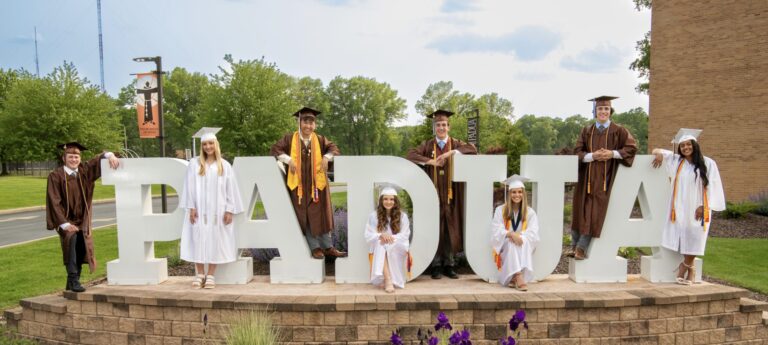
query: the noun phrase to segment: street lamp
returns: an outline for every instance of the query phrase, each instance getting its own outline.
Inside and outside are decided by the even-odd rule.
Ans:
[[[164,139],[163,105],[162,70],[162,59],[159,55],[154,57],[139,57],[133,58],[133,61],[138,62],[154,62],[156,65],[156,69],[155,73],[157,78],[158,88],[158,120],[160,133],[159,137],[161,157],[165,157],[166,153]],[[161,184],[161,190],[162,212],[167,213],[167,197],[166,186]]]

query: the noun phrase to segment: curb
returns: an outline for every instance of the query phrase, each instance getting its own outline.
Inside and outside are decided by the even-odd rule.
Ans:
[[[34,211],[38,211],[45,210],[45,206],[33,206],[29,207],[19,208],[14,209],[0,210],[0,215],[4,215]],[[91,204],[99,204],[114,203],[116,198],[111,198],[109,199],[104,199],[94,200]],[[166,197],[176,197],[176,194],[170,194]],[[161,196],[153,196],[153,199],[161,198]]]

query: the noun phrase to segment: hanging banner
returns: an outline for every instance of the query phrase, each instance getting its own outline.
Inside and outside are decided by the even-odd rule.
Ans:
[[[477,146],[478,142],[478,129],[479,117],[474,117],[472,118],[468,118],[467,121],[468,139],[468,143],[473,144],[471,145]]]
[[[158,83],[156,74],[153,72],[137,74],[136,87],[136,105],[138,120],[139,134],[140,138],[158,138],[160,134],[159,125]]]

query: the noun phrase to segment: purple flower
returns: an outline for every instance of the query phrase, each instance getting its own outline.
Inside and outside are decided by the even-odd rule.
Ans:
[[[452,330],[452,327],[447,316],[442,312],[441,311],[438,315],[437,319],[438,323],[434,326],[435,330],[438,331],[442,329]]]
[[[525,314],[524,310],[518,310],[509,321],[509,327],[512,332],[516,331],[521,323],[523,323],[525,328],[528,329],[527,322],[525,322]]]
[[[437,345],[439,341],[439,339],[437,337],[433,336],[429,338],[428,344],[431,345]]]
[[[463,329],[465,330],[457,331],[450,336],[449,341],[451,345],[470,345],[472,344],[470,340],[470,333],[467,329]]]
[[[393,345],[403,345],[402,339],[401,338],[397,332],[392,332],[392,334],[390,338],[390,343]]]
[[[503,345],[515,345],[516,343],[515,339],[511,336],[508,336],[506,340],[502,339],[500,339],[500,344]]]

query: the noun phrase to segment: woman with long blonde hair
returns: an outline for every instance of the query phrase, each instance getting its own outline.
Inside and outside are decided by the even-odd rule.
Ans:
[[[514,175],[503,182],[507,185],[508,191],[505,204],[497,207],[494,213],[492,224],[492,237],[491,242],[494,252],[494,258],[499,273],[498,280],[501,285],[509,286],[521,291],[528,291],[527,283],[533,280],[533,274],[534,268],[532,260],[532,255],[540,239],[538,234],[539,226],[536,212],[528,206],[524,182],[528,179],[518,175]]]
[[[377,286],[383,286],[387,293],[394,292],[394,287],[403,288],[410,272],[409,238],[410,234],[410,224],[407,214],[400,210],[400,203],[395,189],[391,187],[386,187],[381,190],[376,211],[372,212],[369,216],[365,231],[365,238],[369,246],[369,259],[371,283]]]
[[[234,172],[230,164],[222,158],[219,143],[215,135],[207,132],[201,138],[201,149],[200,156],[192,159],[189,163],[184,188],[179,201],[179,207],[187,209],[181,237],[181,259],[195,263],[197,273],[192,283],[193,287],[214,288],[215,284],[214,276],[217,265],[232,262],[237,259],[237,251],[233,221],[233,215],[243,212],[242,202]],[[205,270],[206,264],[208,268],[207,274]]]

